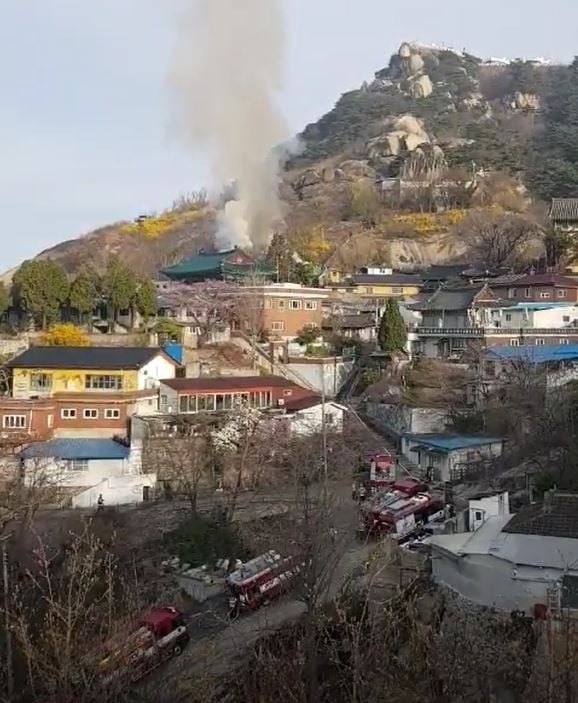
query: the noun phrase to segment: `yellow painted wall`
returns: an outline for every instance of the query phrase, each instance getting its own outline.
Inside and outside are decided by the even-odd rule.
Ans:
[[[355,290],[356,293],[364,297],[382,297],[384,298],[398,296],[412,296],[416,295],[420,292],[420,288],[413,285],[398,286],[373,284],[374,285],[359,285]]]
[[[76,393],[107,392],[100,389],[85,389],[85,375],[117,375],[123,378],[122,391],[138,390],[138,371],[134,370],[115,371],[99,370],[90,370],[40,369],[23,369],[13,368],[13,397],[18,398],[27,398],[30,394],[37,395],[44,395],[36,390],[30,391],[30,374],[42,373],[52,376],[52,386],[49,392],[44,394],[50,394],[67,392]]]

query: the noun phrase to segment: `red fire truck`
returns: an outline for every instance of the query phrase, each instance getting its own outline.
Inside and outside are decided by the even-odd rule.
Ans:
[[[278,597],[288,590],[301,570],[301,565],[295,557],[283,557],[273,549],[247,562],[227,577],[227,588],[229,595],[230,616],[235,616],[244,612],[254,611]]]
[[[163,606],[154,609],[140,617],[127,634],[123,634],[107,641],[101,651],[105,655],[98,663],[97,667],[104,684],[117,678],[125,676],[136,682],[168,659],[180,655],[190,639],[184,614],[174,606]]]
[[[370,490],[374,491],[390,484],[395,478],[395,461],[393,456],[386,448],[381,450],[368,452],[363,455],[362,459],[363,469],[369,470],[370,478]]]
[[[422,525],[438,518],[443,518],[443,502],[441,498],[423,490],[424,486],[418,479],[408,478],[393,484],[391,490],[380,492],[362,506],[360,531],[363,535],[378,536],[387,535],[397,540],[402,540],[414,533]]]

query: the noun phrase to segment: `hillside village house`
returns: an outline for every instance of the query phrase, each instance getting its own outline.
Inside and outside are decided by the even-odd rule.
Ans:
[[[267,332],[271,338],[293,340],[305,326],[313,326],[321,330],[323,317],[322,306],[329,296],[329,292],[323,289],[312,288],[290,283],[279,283],[260,286],[247,286],[240,291],[239,318],[240,328],[250,334],[257,334],[261,331]]]
[[[12,397],[0,397],[0,432],[5,436],[21,436],[25,439],[37,439],[55,436],[75,437],[109,437],[126,434],[128,420],[134,413],[149,414],[158,411],[158,386],[161,378],[173,378],[180,364],[163,350],[152,348],[124,347],[107,348],[33,347],[14,359],[7,365],[12,374]]]
[[[496,278],[489,283],[490,287],[497,297],[506,300],[542,302],[568,302],[573,303],[578,302],[578,279],[554,273],[541,274],[509,275]]]
[[[55,495],[55,501],[64,504],[68,503],[73,507],[91,508],[97,505],[98,498],[101,494],[106,505],[116,505],[138,503],[151,497],[156,480],[154,475],[141,474],[140,456],[133,457],[129,446],[113,439],[56,439],[32,444],[21,452],[25,484]]]
[[[390,268],[380,267],[364,267],[360,272],[348,275],[337,282],[329,282],[329,287],[336,293],[349,293],[365,300],[375,301],[375,304],[382,304],[389,298],[411,297],[419,294],[423,286],[423,281],[420,275],[396,272]]]
[[[553,225],[555,230],[564,233],[574,234],[578,233],[578,198],[553,198],[549,210],[549,218]]]
[[[465,435],[429,434],[409,434],[402,437],[402,454],[411,462],[419,467],[424,471],[431,471],[433,480],[445,482],[460,480],[471,470],[484,461],[498,457],[503,453],[504,443],[503,438]]]
[[[578,495],[559,492],[552,492],[546,495],[543,503],[528,506],[513,516],[505,515],[490,517],[476,531],[436,536],[427,539],[431,550],[432,577],[437,583],[450,589],[476,604],[509,612],[519,610],[533,616],[547,614],[556,620],[564,609],[578,610]]]

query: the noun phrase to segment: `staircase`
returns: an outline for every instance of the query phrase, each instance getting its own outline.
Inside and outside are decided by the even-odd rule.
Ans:
[[[252,355],[256,360],[257,365],[261,368],[265,368],[269,373],[281,376],[294,383],[300,386],[308,389],[318,394],[319,390],[306,379],[297,372],[287,367],[287,365],[281,362],[276,359],[272,361],[269,354],[256,344],[247,336],[241,332],[235,331],[231,337],[231,341],[238,346]]]

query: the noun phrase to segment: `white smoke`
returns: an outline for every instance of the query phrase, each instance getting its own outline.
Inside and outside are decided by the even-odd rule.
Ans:
[[[279,173],[284,151],[275,147],[287,140],[289,130],[277,103],[282,84],[285,49],[284,18],[280,0],[187,0],[187,8],[179,29],[179,39],[173,62],[172,76],[183,108],[182,125],[188,142],[196,152],[202,148],[209,156],[214,189],[221,189],[231,181],[235,182],[235,199],[224,206],[219,215],[218,246],[235,245],[247,248],[263,248],[269,243],[275,223],[283,216],[278,189]]]

